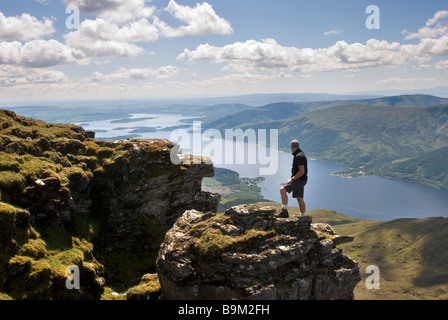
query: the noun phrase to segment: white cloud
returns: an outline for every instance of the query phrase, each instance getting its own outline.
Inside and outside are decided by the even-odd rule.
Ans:
[[[55,32],[52,19],[45,18],[41,21],[27,13],[23,13],[21,16],[11,17],[5,17],[1,11],[0,13],[0,40],[21,40],[26,41],[34,39],[38,39],[42,37],[50,35]]]
[[[442,60],[444,61],[439,61],[435,64],[435,68],[440,70],[440,69],[444,70],[448,70],[448,60]]]
[[[87,62],[86,58],[83,52],[70,47],[55,40],[33,40],[23,44],[17,41],[7,42],[0,42],[0,64],[12,65],[38,68],[47,67],[65,64],[83,64]]]
[[[132,8],[145,9],[145,1],[132,0],[123,10],[124,5],[111,0],[95,2],[87,0],[77,0],[76,2],[89,12],[98,12],[99,16],[95,20],[87,19],[82,22],[79,29],[69,33],[64,36],[68,45],[81,50],[89,57],[106,57],[110,56],[121,57],[134,57],[146,51],[134,43],[154,42],[161,36],[174,37],[215,33],[227,33],[233,31],[227,21],[217,16],[211,5],[204,3],[195,7],[181,6],[172,0],[170,1],[166,10],[176,18],[188,24],[177,28],[172,28],[155,16],[152,23],[145,17],[154,13],[150,12],[121,19],[117,17],[110,19],[111,12],[125,14],[129,12],[133,12]],[[67,4],[72,2],[66,0]]]
[[[95,20],[86,20],[82,22],[79,29],[64,36],[66,43],[70,46],[82,50],[88,57],[134,57],[143,53],[145,50],[132,42],[144,42],[157,40],[158,36],[158,30],[145,19],[141,19],[127,24],[120,28],[117,24],[98,18]]]
[[[431,82],[436,80],[432,78],[416,78],[418,77],[411,78],[407,78],[393,77],[395,78],[391,78],[382,80],[375,82],[375,84],[380,85],[393,85],[406,84],[410,84],[418,82]]]
[[[109,74],[104,74],[96,72],[92,75],[91,80],[96,82],[103,81],[117,81],[136,80],[159,79],[169,79],[177,77],[179,73],[179,68],[169,65],[160,68],[156,70],[149,68],[134,68],[130,69],[124,68],[120,68],[113,72]]]
[[[415,39],[434,38],[448,34],[448,26],[445,21],[448,16],[448,10],[443,10],[445,11],[440,11],[436,12],[433,18],[428,19],[424,27],[420,28],[417,33],[411,33],[406,30],[401,31],[404,36],[405,35],[405,39]]]
[[[177,58],[184,59],[191,63],[198,61],[209,61],[215,63],[226,63],[225,70],[245,71],[254,70],[260,71],[273,70],[280,68],[292,71],[310,72],[319,71],[354,70],[373,67],[404,64],[415,59],[420,60],[425,59],[419,56],[426,47],[421,47],[414,45],[407,45],[403,46],[397,42],[391,43],[374,39],[368,40],[366,44],[357,43],[349,44],[344,41],[339,41],[330,47],[318,49],[289,47],[282,46],[273,39],[265,39],[261,41],[249,40],[245,42],[238,42],[222,47],[217,47],[206,44],[201,45],[192,51],[185,49]],[[428,48],[435,49],[435,43],[428,44]]]
[[[65,5],[76,5],[82,13],[94,14],[101,18],[110,22],[123,23],[141,18],[149,18],[155,13],[155,7],[146,5],[152,1],[142,0],[68,0],[64,0]]]
[[[341,32],[337,30],[328,30],[330,31],[326,31],[325,30],[324,35],[328,36],[329,35],[333,35],[338,34]]]
[[[301,78],[306,79],[311,79],[312,77],[312,75],[310,74],[303,74],[302,73]]]
[[[133,42],[148,42],[158,40],[158,32],[157,28],[149,23],[147,19],[140,19],[129,23],[121,27],[104,19],[98,18],[95,20],[84,20],[77,31],[71,32],[65,36],[66,40],[74,43],[86,41],[102,41]]]
[[[165,10],[175,17],[177,19],[186,23],[188,25],[184,25],[177,28],[173,28],[161,21],[156,17],[153,22],[160,28],[162,34],[167,37],[179,37],[189,35],[221,34],[229,34],[234,33],[230,23],[217,15],[212,6],[208,3],[196,4],[196,7],[190,7],[177,4],[174,0],[170,0],[169,4]]]
[[[186,60],[190,63],[201,61],[224,64],[223,70],[231,70],[237,72],[270,71],[281,69],[290,71],[309,72],[318,72],[344,70],[353,71],[370,68],[396,66],[416,62],[423,66],[430,60],[432,55],[448,55],[448,11],[438,11],[433,18],[427,20],[425,27],[420,29],[416,34],[403,31],[407,39],[418,38],[419,42],[415,44],[405,44],[383,40],[371,39],[364,44],[360,43],[348,43],[344,41],[338,41],[334,45],[324,48],[302,48],[282,46],[273,39],[264,39],[260,41],[250,40],[243,42],[238,42],[221,47],[204,44],[197,46],[194,50],[186,49],[178,56],[178,60]],[[329,30],[323,34],[337,34],[337,30]]]
[[[66,75],[60,71],[37,68],[26,68],[14,66],[6,65],[0,65],[0,86],[18,86],[30,84],[38,84],[59,83],[64,82],[68,79]]]
[[[448,35],[445,35],[437,39],[434,39],[430,38],[422,39],[419,45],[424,53],[426,53],[434,55],[448,55]]]

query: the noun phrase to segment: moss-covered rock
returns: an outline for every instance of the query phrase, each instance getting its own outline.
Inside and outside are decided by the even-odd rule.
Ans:
[[[157,271],[162,289],[162,297],[166,299],[221,299],[225,300],[230,299],[353,299],[353,289],[361,279],[358,264],[345,256],[336,246],[336,240],[350,241],[335,234],[331,227],[323,224],[313,225],[310,216],[283,219],[274,217],[275,208],[252,205],[241,205],[230,208],[223,214],[205,213],[194,210],[187,210],[167,233],[157,260]]]
[[[116,141],[93,140],[94,135],[75,125],[55,125],[19,116],[10,111],[0,109],[0,294],[15,299],[100,299],[106,280],[110,285],[121,287],[123,292],[132,287],[128,297],[157,297],[157,279],[141,279],[142,274],[154,273],[157,254],[165,233],[185,210],[194,208],[206,211],[216,211],[219,200],[217,196],[201,191],[202,177],[214,175],[213,166],[204,163],[179,165],[171,163],[170,153],[175,144],[163,139],[143,139]],[[81,290],[67,290],[68,266],[76,266],[80,270]]]
[[[141,278],[141,282],[137,285],[127,290],[126,297],[127,300],[154,300],[158,299],[161,293],[161,288],[159,280],[157,274],[146,274]]]

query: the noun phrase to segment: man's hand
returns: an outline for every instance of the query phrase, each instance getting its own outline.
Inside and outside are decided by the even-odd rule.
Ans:
[[[286,184],[290,184],[292,181],[292,179],[289,179],[286,183]]]

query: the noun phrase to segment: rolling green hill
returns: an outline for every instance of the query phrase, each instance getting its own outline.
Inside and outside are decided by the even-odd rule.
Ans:
[[[355,299],[448,299],[448,249],[446,239],[448,235],[448,219],[439,217],[420,219],[401,219],[385,222],[361,221],[336,225],[334,227],[335,231],[340,234],[354,236],[355,240],[351,243],[340,245],[346,255],[353,257],[360,263],[363,279],[355,290]],[[380,270],[380,290],[368,290],[365,285],[365,279],[369,275],[365,273],[367,265],[377,265]]]
[[[310,111],[329,107],[339,104],[335,101],[328,102],[308,102],[302,103],[286,102],[269,104],[255,109],[242,111],[211,122],[207,122],[203,127],[221,130],[242,126],[240,125],[249,125],[260,124],[278,120],[285,120],[292,117],[306,113]]]
[[[299,139],[304,150],[309,156],[343,165],[348,168],[343,174],[355,176],[360,174],[375,175],[427,184],[439,188],[448,188],[448,162],[446,157],[448,144],[448,99],[422,95],[410,95],[363,100],[333,101],[298,103],[283,103],[273,104],[228,116],[208,124],[222,130],[229,128],[254,129],[279,129],[279,148],[288,151],[291,139]],[[441,102],[445,104],[434,105]]]
[[[313,219],[313,223],[329,223],[337,234],[355,237],[353,242],[338,245],[345,255],[349,256],[359,263],[362,279],[354,290],[356,300],[419,300],[448,299],[448,244],[446,240],[448,236],[448,219],[440,217],[417,219],[404,218],[385,222],[379,221],[373,221],[351,218],[331,210],[320,209],[307,212]],[[368,290],[366,286],[366,280],[370,273],[365,273],[368,265],[375,265],[379,267],[380,275],[380,288]],[[261,201],[259,205],[269,205],[281,208],[280,203]],[[298,208],[289,207],[290,214],[299,214]]]
[[[311,112],[301,116],[286,120],[279,125],[279,146],[288,146],[290,141],[295,138],[299,139],[306,152],[311,156],[341,164],[350,168],[349,173],[358,172],[360,167],[365,174],[375,174],[421,182],[448,189],[448,184],[446,178],[447,158],[443,156],[443,149],[439,152],[434,151],[448,146],[448,105],[422,108],[397,108],[362,105],[353,105],[332,108]],[[420,175],[415,174],[420,166]],[[413,157],[420,161],[412,161]]]
[[[408,159],[401,159],[383,164],[379,169],[382,173],[383,176],[394,179],[413,181],[417,180],[419,182],[444,188],[448,185],[448,169],[447,165],[448,159],[448,147],[444,147],[431,152],[426,153],[420,156]]]

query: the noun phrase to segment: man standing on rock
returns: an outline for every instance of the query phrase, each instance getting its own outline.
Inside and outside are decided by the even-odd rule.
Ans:
[[[305,216],[306,212],[306,206],[304,200],[304,188],[307,182],[308,176],[307,158],[302,150],[300,149],[298,140],[294,140],[290,142],[292,154],[294,156],[291,170],[292,176],[280,190],[281,197],[282,201],[282,209],[277,215],[277,217],[284,218],[289,217],[288,208],[288,197],[287,193],[292,193],[293,198],[297,198],[301,214],[301,216]]]

